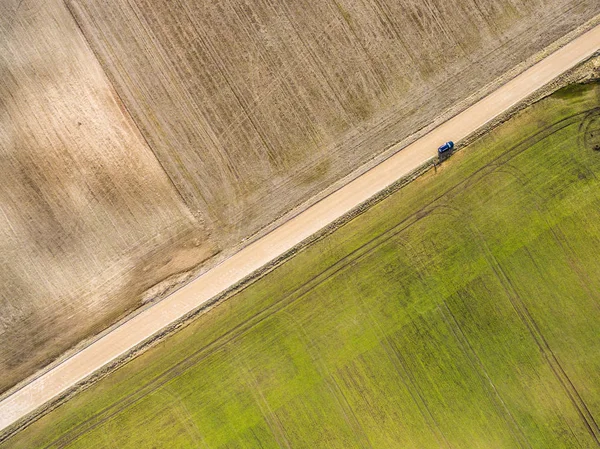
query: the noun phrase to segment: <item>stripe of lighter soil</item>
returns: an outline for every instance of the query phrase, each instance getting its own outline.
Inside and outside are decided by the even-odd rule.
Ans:
[[[600,26],[597,26],[552,54],[475,104],[386,160],[234,255],[155,305],[141,313],[6,398],[0,404],[0,431],[59,395],[112,361],[120,357],[145,340],[276,258],[435,156],[438,145],[449,139],[460,140],[487,123],[566,71],[587,58],[600,48]]]

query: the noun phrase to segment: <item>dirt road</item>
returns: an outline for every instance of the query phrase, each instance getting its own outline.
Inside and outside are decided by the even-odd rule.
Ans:
[[[465,137],[562,73],[586,58],[600,48],[600,25],[538,63],[482,100],[345,186],[287,222],[160,302],[136,316],[73,356],[6,398],[0,404],[0,431],[34,410],[170,324],[261,267],[316,232],[436,155],[436,149],[443,142],[451,139],[457,141]]]

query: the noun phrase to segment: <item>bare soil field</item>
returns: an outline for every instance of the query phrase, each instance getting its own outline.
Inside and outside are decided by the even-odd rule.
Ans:
[[[127,114],[64,4],[57,0],[0,1],[0,343],[0,393],[90,334],[96,333],[127,311],[138,306],[141,293],[161,280],[189,268],[208,256],[212,251],[202,224],[191,215]]]
[[[116,0],[66,0],[69,7],[140,129],[193,212],[205,219],[221,246],[231,245],[252,234],[432,120],[443,111],[600,12],[600,3],[595,0],[377,0],[277,1],[255,0],[194,1],[140,0],[130,3]]]
[[[0,336],[0,393],[138,306],[149,289],[172,284],[219,250],[228,250],[432,120],[447,109],[600,12],[597,0],[436,0],[236,1],[142,0],[127,2],[112,0],[4,0],[0,5]]]

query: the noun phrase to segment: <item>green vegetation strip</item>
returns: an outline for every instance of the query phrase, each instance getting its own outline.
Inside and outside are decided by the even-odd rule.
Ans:
[[[545,448],[598,447],[600,436],[600,180],[600,85],[571,86],[538,103],[456,155],[436,171],[419,178],[200,318],[195,322],[4,443],[1,448],[382,448]]]

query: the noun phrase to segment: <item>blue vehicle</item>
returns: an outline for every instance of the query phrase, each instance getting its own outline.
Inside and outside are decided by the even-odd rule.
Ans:
[[[448,151],[452,150],[454,147],[454,143],[451,141],[449,141],[447,142],[438,148],[438,153],[441,154]]]

